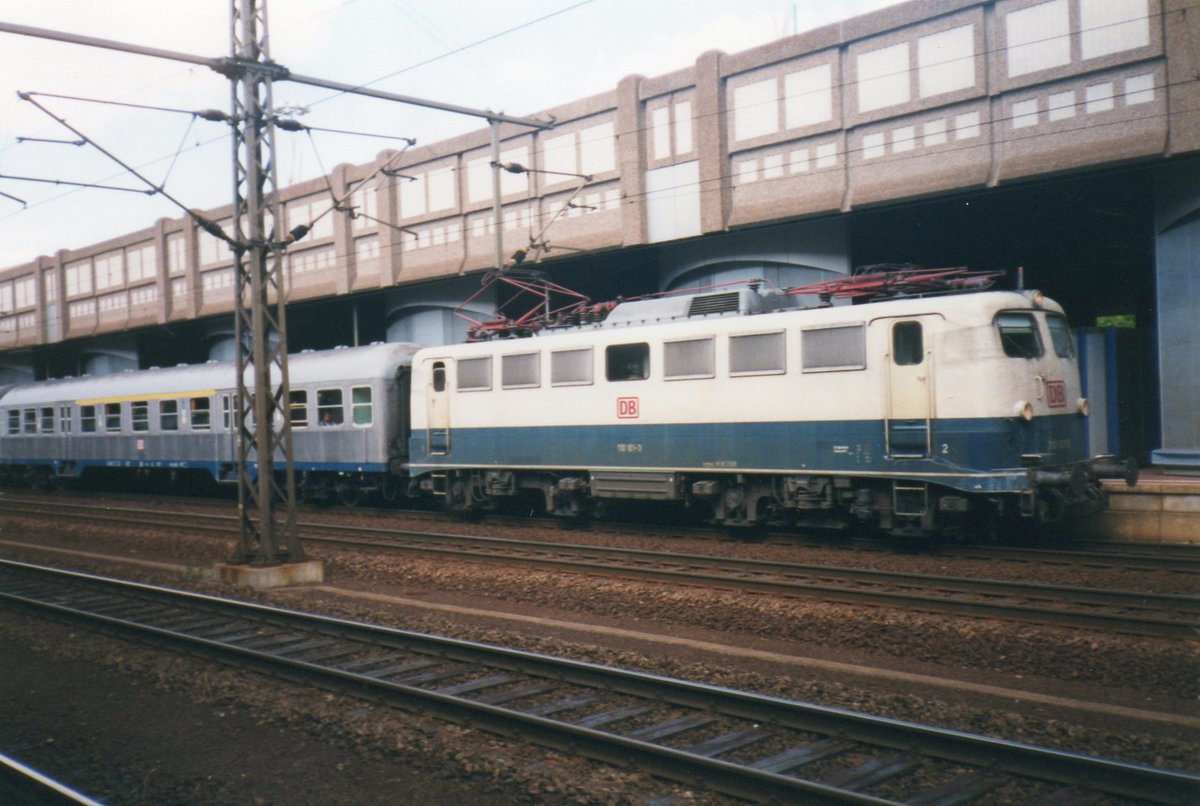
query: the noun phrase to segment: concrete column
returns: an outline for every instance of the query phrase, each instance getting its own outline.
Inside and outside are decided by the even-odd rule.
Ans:
[[[725,92],[721,72],[722,52],[713,50],[702,54],[696,62],[695,75],[696,98],[695,139],[699,163],[701,229],[705,233],[721,232],[727,228],[732,200],[731,191],[732,187],[728,173],[728,140],[725,109]]]
[[[618,169],[622,202],[622,246],[629,246],[647,243],[647,208],[645,196],[646,150],[646,121],[640,94],[643,77],[639,75],[630,75],[621,80],[617,89],[617,137]]]
[[[351,293],[357,273],[352,221],[348,215],[336,210],[327,214],[333,217],[332,225],[335,255],[335,278],[338,295]],[[339,164],[334,168],[329,177],[330,186],[338,199],[344,197],[348,188],[346,164]]]
[[[385,288],[394,285],[399,281],[402,269],[403,233],[397,228],[399,224],[399,211],[397,182],[402,181],[393,177],[387,177],[377,197],[377,213],[380,220],[388,223],[379,225],[378,234],[380,249],[381,268],[379,278],[379,286]],[[376,163],[385,162],[393,157],[396,152],[384,151],[377,156]],[[391,168],[400,168],[399,164]]]
[[[1155,181],[1156,276],[1162,435],[1162,448],[1188,450],[1200,466],[1200,332],[1197,328],[1197,313],[1200,309],[1200,159],[1158,168]]]

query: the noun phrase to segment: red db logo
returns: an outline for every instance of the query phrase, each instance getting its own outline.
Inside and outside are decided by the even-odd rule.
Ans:
[[[617,399],[617,408],[618,418],[629,419],[639,417],[639,399],[636,397],[621,397]]]
[[[1065,384],[1062,380],[1058,381],[1048,381],[1045,383],[1047,404],[1051,408],[1062,408],[1067,406]]]

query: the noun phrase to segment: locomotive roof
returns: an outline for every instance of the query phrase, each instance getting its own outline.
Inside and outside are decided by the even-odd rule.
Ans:
[[[14,386],[0,397],[0,405],[15,406],[54,402],[152,395],[182,394],[232,388],[235,384],[235,365],[230,362],[211,362],[204,364],[188,365],[46,381]],[[398,367],[409,365],[419,345],[407,343],[387,343],[361,347],[297,353],[288,356],[289,380],[292,385],[326,382],[340,382],[393,377]]]

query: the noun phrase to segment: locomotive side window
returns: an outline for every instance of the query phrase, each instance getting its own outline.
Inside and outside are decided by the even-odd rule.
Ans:
[[[92,433],[96,432],[97,428],[96,407],[93,405],[83,405],[80,409],[81,432]]]
[[[731,336],[729,347],[730,375],[736,375],[781,373],[785,372],[785,334],[781,331],[773,333]]]
[[[23,421],[24,423],[23,433],[28,434],[37,434],[37,409],[25,409]]]
[[[288,413],[290,424],[294,427],[305,427],[309,425],[307,402],[308,398],[307,394],[307,390],[301,390],[291,389],[289,392],[289,400]]]
[[[351,388],[352,421],[355,426],[370,426],[373,421],[372,388],[365,386]]]
[[[921,323],[914,321],[907,321],[894,324],[892,330],[892,353],[894,364],[902,366],[913,366],[921,364],[924,358],[923,331]]]
[[[324,426],[341,425],[344,421],[343,391],[339,388],[318,390],[317,394],[318,420],[319,425]]]
[[[191,426],[193,430],[210,430],[210,400],[207,398],[190,398],[189,403]]]
[[[1031,314],[1023,313],[1001,313],[995,318],[1004,351],[1007,356],[1023,358],[1040,358],[1044,352],[1035,317]]]
[[[527,353],[526,354],[506,355],[501,357],[501,378],[502,388],[528,388],[540,386],[540,353]]]
[[[53,407],[43,407],[41,410],[41,420],[40,429],[42,433],[54,433],[55,420]]]
[[[179,427],[178,408],[178,402],[175,400],[163,400],[159,402],[159,429],[162,431],[177,431]]]
[[[1053,346],[1058,357],[1063,358],[1072,358],[1075,354],[1070,328],[1065,318],[1057,314],[1047,314],[1046,321]]]
[[[490,356],[477,358],[465,359],[460,360],[457,365],[457,387],[459,391],[483,391],[492,389],[492,360]]]
[[[804,330],[801,336],[801,357],[803,372],[854,370],[860,370],[866,368],[865,339],[865,326],[861,324],[842,326]]]
[[[121,407],[120,403],[105,403],[104,408],[105,430],[109,432],[119,432],[121,429]]]
[[[135,401],[131,403],[131,414],[132,430],[136,432],[144,432],[149,430],[149,405],[148,401]]]
[[[649,376],[649,345],[645,343],[630,343],[632,344],[611,345],[606,348],[606,377],[608,381],[643,380]]]
[[[8,422],[7,433],[10,435],[16,435],[20,433],[20,410],[8,410]]]
[[[715,340],[711,337],[706,338],[667,342],[664,343],[664,377],[669,380],[707,378],[712,378],[715,374]]]
[[[557,351],[551,353],[551,382],[553,386],[574,385],[589,385],[593,383],[593,349],[589,348]]]

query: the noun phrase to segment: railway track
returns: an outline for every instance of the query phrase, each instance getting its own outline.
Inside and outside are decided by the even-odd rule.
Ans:
[[[860,605],[894,607],[946,614],[1067,626],[1144,636],[1193,638],[1200,635],[1200,597],[894,572],[545,542],[309,523],[299,525],[305,541],[355,549],[367,548],[473,561],[654,581]],[[54,508],[55,517],[73,517],[138,527],[186,528],[232,535],[238,524],[233,516],[155,511],[62,503]],[[2,500],[0,509],[45,514],[45,505]]]
[[[9,561],[0,561],[0,603],[48,614],[323,687],[333,687],[563,750],[755,801],[944,804],[991,800],[1073,802],[1101,797],[1143,803],[1186,803],[1200,797],[1200,776],[1093,757],[592,664]]]

